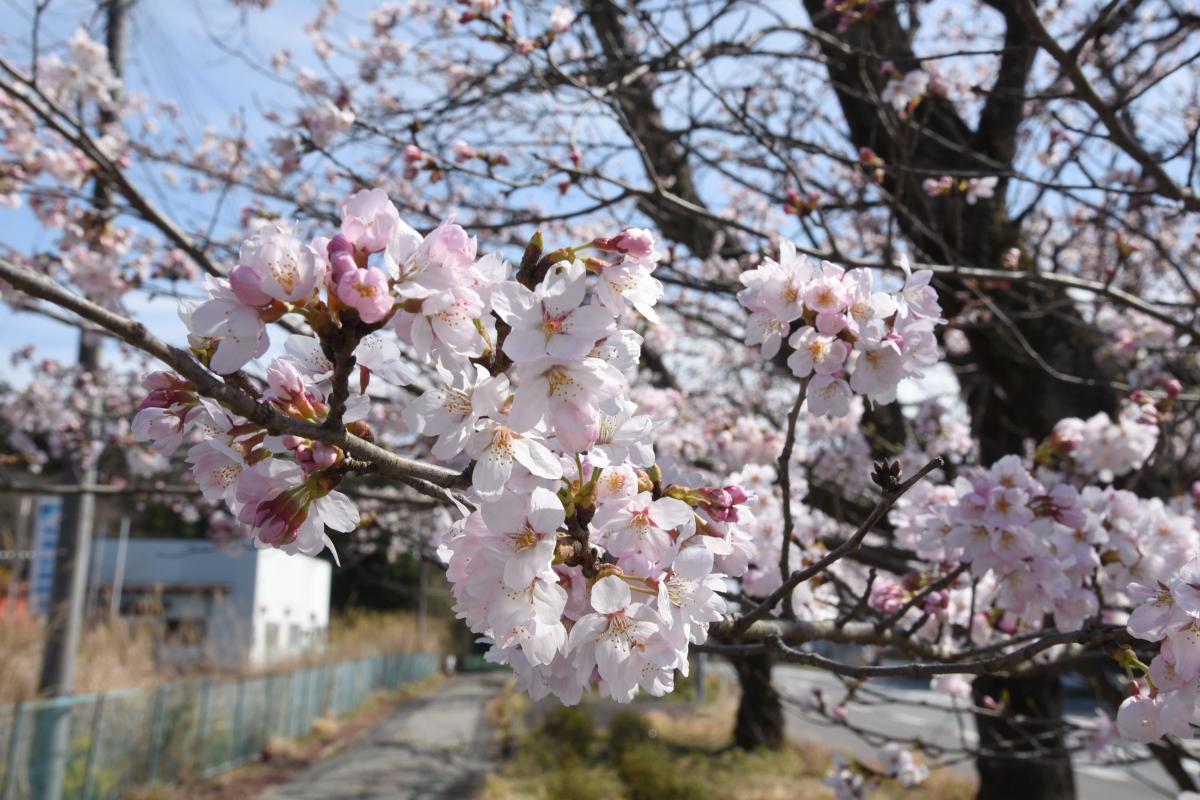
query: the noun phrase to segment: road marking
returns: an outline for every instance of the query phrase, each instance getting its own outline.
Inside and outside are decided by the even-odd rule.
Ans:
[[[1107,782],[1114,782],[1131,783],[1135,782],[1133,777],[1123,768],[1109,767],[1094,765],[1076,765],[1076,772],[1088,775],[1099,780]]]

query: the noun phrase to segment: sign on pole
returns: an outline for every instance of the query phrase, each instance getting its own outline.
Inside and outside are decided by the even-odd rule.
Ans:
[[[29,581],[29,600],[30,612],[43,616],[48,611],[54,579],[55,562],[58,548],[60,527],[63,509],[63,498],[59,496],[43,496],[38,498],[34,515],[33,558]]]

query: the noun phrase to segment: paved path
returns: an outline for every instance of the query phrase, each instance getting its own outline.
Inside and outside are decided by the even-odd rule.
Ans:
[[[403,706],[354,744],[327,759],[315,763],[296,778],[264,795],[262,800],[358,800],[365,797],[393,800],[464,800],[472,795],[491,762],[494,747],[483,714],[485,702],[499,690],[501,683],[495,675],[462,675],[434,694]]]
[[[900,702],[894,705],[850,710],[849,719],[855,725],[871,730],[885,730],[898,736],[919,736],[928,742],[951,748],[973,746],[977,741],[972,722],[968,718],[960,722],[955,714],[927,707],[947,703],[947,698],[929,690],[927,681],[872,681],[873,686],[886,691]],[[1117,766],[1092,764],[1082,759],[1074,764],[1077,793],[1080,800],[1165,800],[1176,796],[1173,783],[1162,768],[1152,761],[1136,765]],[[875,757],[876,749],[842,727],[832,726],[803,712],[795,703],[784,702],[788,735],[794,739],[821,741],[835,750],[868,758]],[[837,680],[826,672],[781,665],[772,672],[775,685],[785,699],[810,697],[812,688],[820,687],[830,701],[841,697]],[[1078,698],[1068,697],[1066,718],[1086,725],[1093,720],[1092,706]],[[958,764],[956,769],[971,776],[975,774],[972,762]]]

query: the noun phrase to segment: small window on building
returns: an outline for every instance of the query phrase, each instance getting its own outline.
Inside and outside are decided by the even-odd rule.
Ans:
[[[267,622],[265,630],[265,645],[268,650],[274,649],[279,646],[280,630],[279,624],[275,622]]]
[[[193,645],[204,642],[207,628],[206,619],[167,619],[165,624],[167,640],[178,644]]]
[[[293,623],[289,627],[289,637],[288,641],[289,647],[294,648],[299,647],[303,641],[303,630],[299,624]]]

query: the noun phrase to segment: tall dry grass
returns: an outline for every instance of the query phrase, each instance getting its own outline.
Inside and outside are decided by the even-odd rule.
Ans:
[[[257,675],[287,670],[303,664],[329,663],[366,657],[375,653],[401,651],[442,651],[450,636],[445,622],[429,618],[422,629],[415,613],[353,611],[331,617],[327,643],[320,651],[311,651],[264,665],[235,670],[198,663],[180,667],[157,663],[155,655],[159,635],[153,622],[118,619],[89,623],[81,641],[75,684],[78,693],[91,693],[158,684],[187,677]],[[36,698],[45,632],[37,623],[27,617],[0,624],[0,705]]]
[[[169,679],[155,660],[155,635],[147,624],[116,620],[92,625],[84,633],[81,640],[75,682],[77,692],[90,693],[128,687],[152,685]],[[24,619],[0,626],[0,703],[12,703],[36,697],[41,667],[45,631],[35,621]]]
[[[360,657],[378,652],[407,650],[419,651],[444,652],[449,643],[450,633],[446,620],[429,616],[422,627],[414,612],[377,612],[361,610],[350,610],[334,616],[329,624],[329,637],[322,657],[337,660]]]

